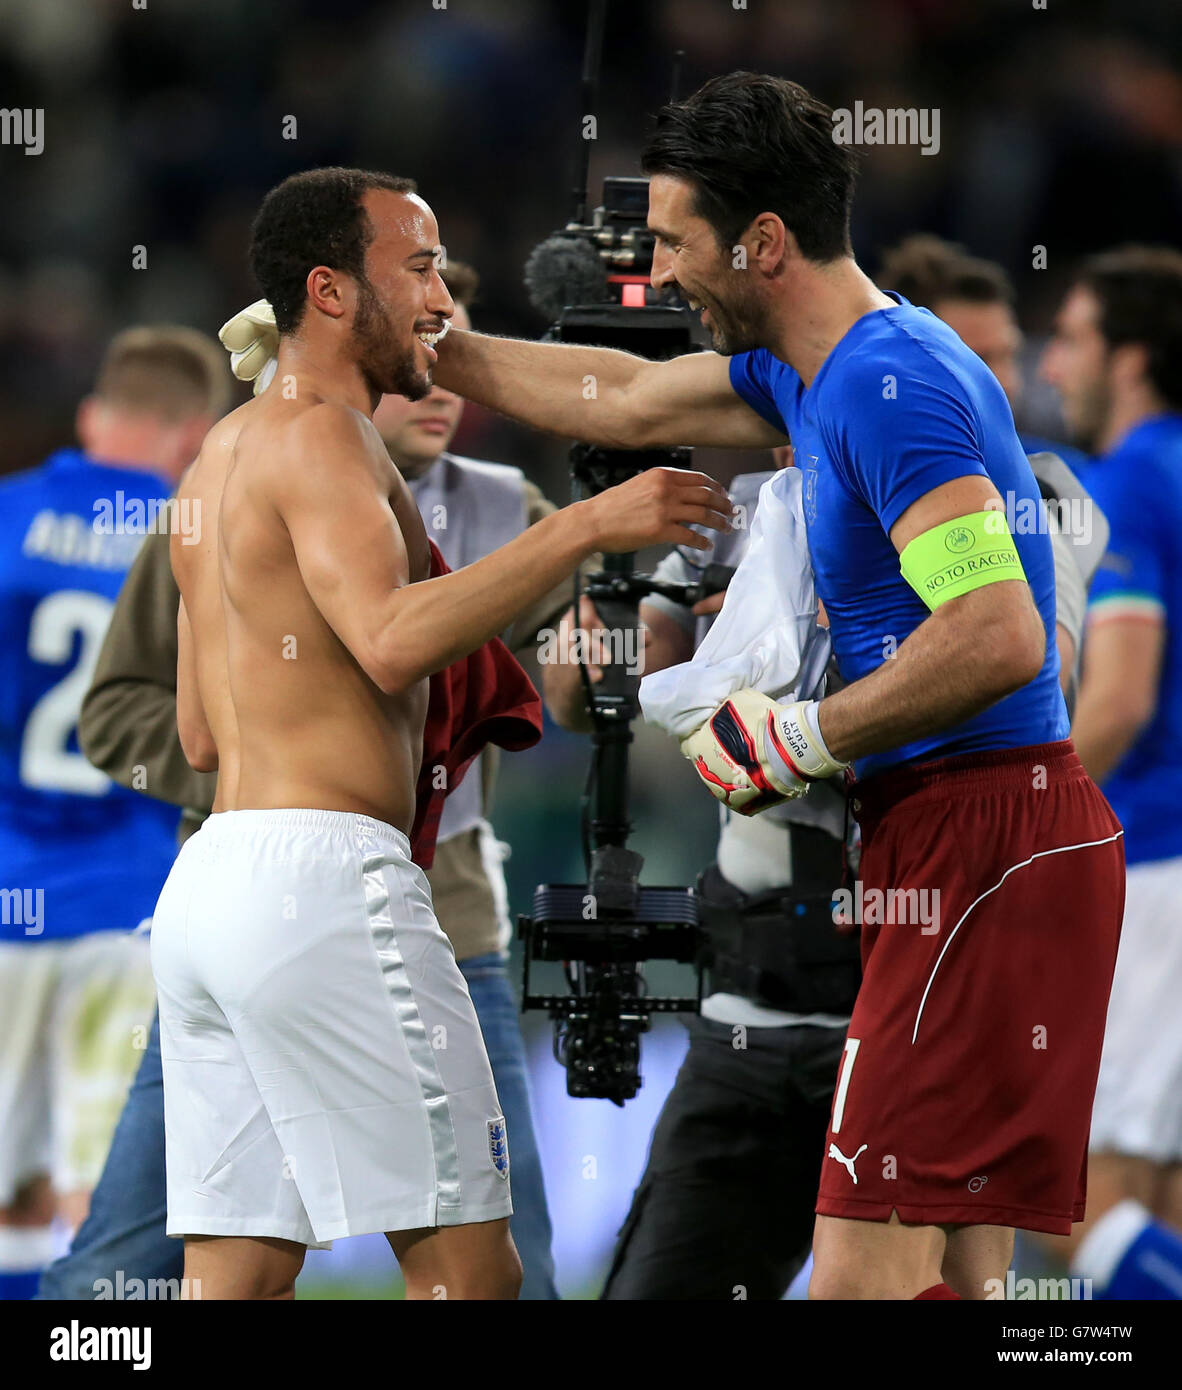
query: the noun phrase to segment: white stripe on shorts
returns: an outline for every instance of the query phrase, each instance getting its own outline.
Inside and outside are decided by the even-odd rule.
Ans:
[[[436,1166],[436,1193],[441,1206],[460,1206],[460,1183],[458,1153],[448,1099],[396,939],[389,894],[383,869],[389,862],[389,850],[363,823],[359,828],[358,841],[362,850],[364,887],[367,915],[383,978],[423,1094]]]
[[[915,1043],[924,1007],[939,967],[957,932],[977,905],[997,890],[1013,872],[1032,863],[1040,858],[1111,843],[1124,835],[1123,829],[1112,836],[1094,841],[1081,843],[1038,852],[1008,868],[997,882],[975,899],[964,912],[949,936],[936,961],[922,996],[914,1025],[912,1043]]]

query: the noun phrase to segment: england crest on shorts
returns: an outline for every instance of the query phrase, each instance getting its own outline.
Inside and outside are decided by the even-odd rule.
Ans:
[[[509,1156],[505,1121],[503,1117],[488,1123],[489,1150],[492,1163],[500,1177],[507,1179],[509,1174]]]

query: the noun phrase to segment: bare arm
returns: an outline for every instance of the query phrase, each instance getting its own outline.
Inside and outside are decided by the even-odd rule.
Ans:
[[[442,342],[433,375],[438,385],[541,430],[612,448],[642,448],[689,445],[735,448],[765,448],[785,443],[785,436],[766,422],[739,397],[730,384],[728,360],[713,352],[694,353],[657,363],[617,350],[498,338],[454,329]]]
[[[183,599],[179,603],[177,615],[177,679],[176,716],[181,745],[190,766],[197,772],[212,772],[218,769],[218,751],[203,706],[198,686],[193,635]]]
[[[1106,778],[1128,752],[1156,711],[1165,633],[1164,621],[1146,617],[1092,619],[1088,626],[1083,669],[1072,732],[1076,750],[1088,773],[1098,782]]]
[[[1046,656],[1046,631],[1025,581],[1010,580],[991,583],[938,606],[878,669],[821,702],[819,713],[820,730],[832,754],[844,762],[893,748],[970,718],[1035,678]],[[900,553],[912,539],[944,521],[1000,505],[1000,498],[989,479],[967,475],[937,487],[910,506],[891,531],[891,541]]]
[[[572,583],[568,575],[551,591],[517,617],[508,631],[501,635],[509,649],[516,654],[536,649],[540,632],[555,629],[571,601]],[[531,481],[522,480],[526,503],[527,525],[532,525],[559,509]],[[580,565],[580,572],[591,572],[602,568],[602,556],[593,555]]]
[[[320,612],[375,684],[386,693],[398,693],[476,649],[572,572],[594,550],[629,551],[663,541],[707,549],[710,543],[688,528],[691,522],[724,531],[733,510],[722,488],[702,473],[654,468],[585,502],[577,503],[543,518],[496,552],[452,574],[411,584],[406,546],[389,501],[391,464],[375,430],[356,410],[324,404],[303,413],[291,428],[284,449],[284,482],[275,500],[291,536],[302,577]]]

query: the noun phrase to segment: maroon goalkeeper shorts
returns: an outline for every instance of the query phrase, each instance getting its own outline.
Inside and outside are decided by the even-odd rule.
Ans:
[[[1124,901],[1123,831],[1103,795],[1084,771],[1069,740],[1045,745],[963,756],[887,772],[851,786],[851,807],[862,829],[861,881],[851,904],[861,921],[864,975],[838,1076],[816,1211],[825,1216],[926,1224],[994,1224],[1062,1234],[1083,1217],[1089,1125]]]

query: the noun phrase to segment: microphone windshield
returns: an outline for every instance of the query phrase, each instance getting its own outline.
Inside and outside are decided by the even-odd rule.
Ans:
[[[557,320],[566,307],[607,302],[609,298],[606,267],[595,248],[584,238],[558,232],[536,246],[527,259],[524,272],[524,281],[531,304],[550,322]]]

